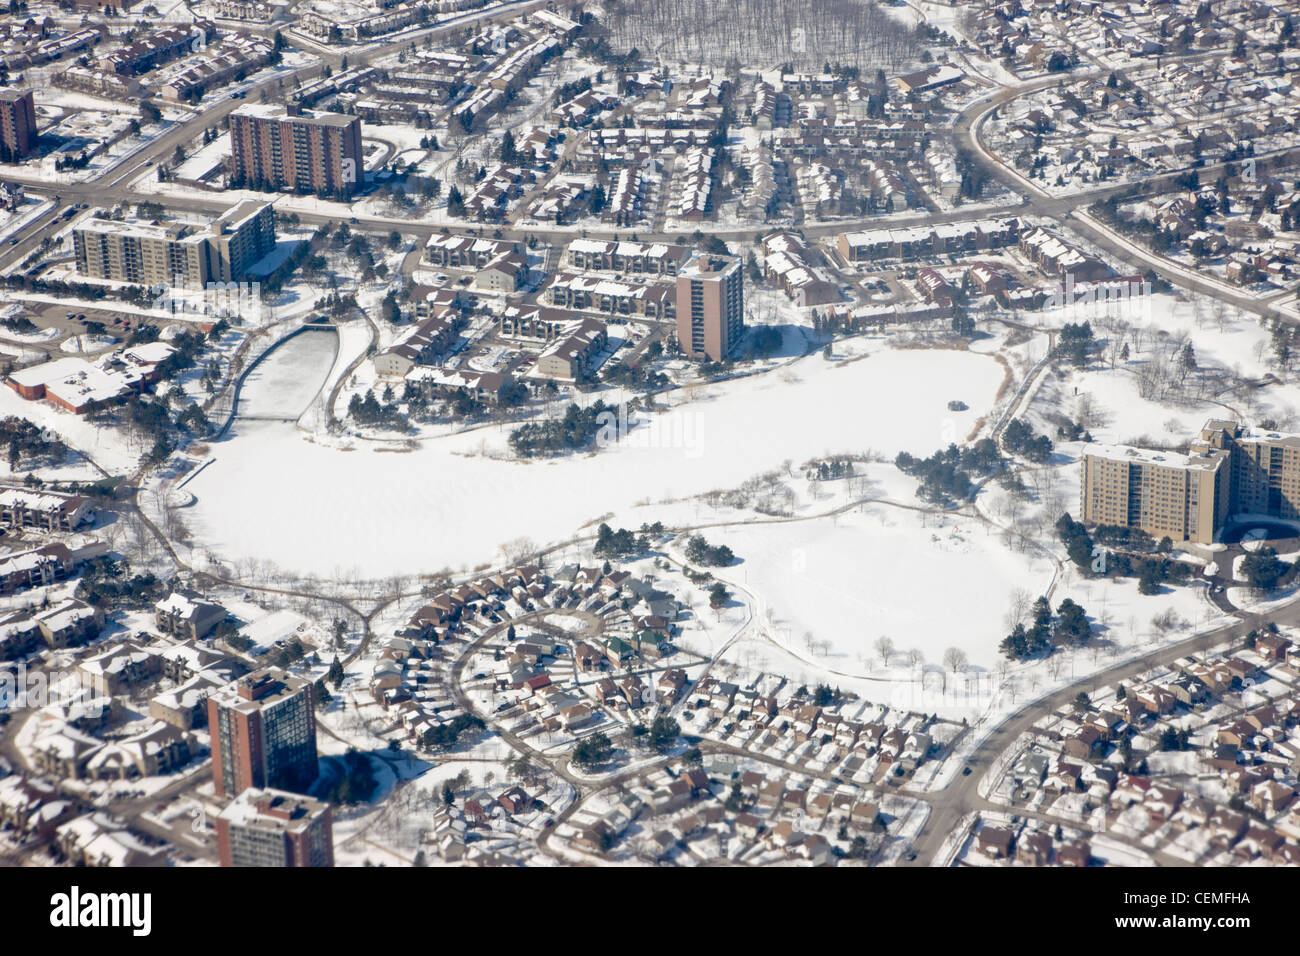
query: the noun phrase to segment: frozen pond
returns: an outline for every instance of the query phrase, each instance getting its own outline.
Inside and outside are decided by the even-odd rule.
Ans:
[[[251,370],[244,382],[239,396],[238,419],[265,419],[269,418],[295,420],[305,412],[319,391],[333,364],[338,347],[338,336],[334,331],[312,329],[299,334],[278,346]]]
[[[706,388],[611,448],[592,454],[529,462],[509,460],[504,447],[509,428],[492,426],[406,448],[400,443],[355,442],[349,450],[326,446],[286,421],[239,421],[226,440],[213,444],[215,462],[186,487],[199,499],[193,510],[194,530],[209,550],[226,559],[255,558],[301,572],[348,578],[426,573],[499,562],[501,545],[525,536],[540,545],[567,540],[608,514],[635,512],[636,523],[655,520],[653,503],[736,487],[757,474],[814,457],[871,450],[892,457],[901,450],[924,455],[965,436],[991,406],[1004,376],[1001,365],[988,356],[949,350],[885,350],[858,361],[828,364],[819,354],[799,360],[786,369]],[[270,356],[241,411],[264,415],[273,409],[291,414],[305,407],[331,361],[329,339],[308,332]],[[952,398],[966,402],[968,411],[948,411]]]

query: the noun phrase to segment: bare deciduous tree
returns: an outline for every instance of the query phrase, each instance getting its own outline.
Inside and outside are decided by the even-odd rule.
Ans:
[[[956,647],[950,647],[945,650],[943,657],[943,666],[954,673],[954,674],[965,670],[968,665],[968,656],[964,651]]]
[[[880,657],[884,666],[888,666],[895,650],[895,645],[891,638],[885,635],[881,635],[875,642],[873,646],[875,650]]]

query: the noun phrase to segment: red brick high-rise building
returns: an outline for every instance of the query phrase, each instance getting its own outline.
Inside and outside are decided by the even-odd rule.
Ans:
[[[216,827],[220,864],[225,867],[330,867],[334,866],[331,810],[328,804],[308,797],[272,789],[248,789],[233,800],[217,818]]]
[[[31,90],[0,89],[0,162],[19,162],[26,158],[35,148],[38,136],[34,106],[34,96]]]
[[[218,796],[233,798],[248,788],[271,787],[292,790],[306,789],[318,774],[313,687],[309,681],[286,674],[277,668],[267,668],[244,677],[213,693],[207,701],[214,785]]]
[[[347,199],[355,192],[363,174],[361,123],[358,117],[331,113],[302,114],[298,107],[266,104],[245,104],[229,115],[233,169],[230,184],[232,188],[266,188],[284,191],[312,193],[329,198]]]
[[[683,353],[690,358],[722,361],[744,332],[743,269],[740,257],[711,255],[697,251],[686,262],[678,272],[676,283],[676,319],[678,343]]]

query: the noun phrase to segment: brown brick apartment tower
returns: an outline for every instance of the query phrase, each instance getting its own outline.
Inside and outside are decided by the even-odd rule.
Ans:
[[[678,343],[683,353],[691,358],[721,361],[744,332],[743,269],[740,257],[711,255],[696,251],[683,265],[676,279],[676,316]]]
[[[20,162],[33,152],[38,138],[33,93],[29,90],[0,89],[0,162]]]
[[[363,174],[361,123],[358,117],[332,113],[303,114],[297,107],[266,104],[245,104],[229,115],[233,168],[230,186],[238,188],[265,188],[347,199],[355,192]]]
[[[297,791],[311,785],[318,771],[312,683],[271,667],[248,675],[214,693],[207,701],[214,785],[218,797],[236,797],[246,789],[270,787]]]

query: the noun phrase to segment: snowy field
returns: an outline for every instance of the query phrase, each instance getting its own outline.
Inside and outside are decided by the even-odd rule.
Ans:
[[[739,525],[720,530],[717,536],[744,559],[745,585],[762,596],[779,623],[780,644],[803,656],[814,650],[819,663],[836,671],[867,674],[881,665],[872,646],[881,635],[891,638],[901,655],[915,648],[936,665],[950,645],[966,649],[972,664],[990,668],[997,662],[997,644],[1004,635],[1003,619],[1014,591],[1021,587],[1036,595],[1045,592],[1053,578],[1054,563],[1042,553],[1016,553],[1003,545],[998,531],[962,515],[938,516],[886,504],[872,504],[836,519],[827,518],[770,525]]]
[[[568,539],[587,523],[637,505],[682,498],[737,485],[763,471],[816,456],[872,450],[892,457],[899,449],[922,455],[965,433],[991,405],[1004,376],[994,359],[963,352],[885,349],[858,361],[828,364],[820,355],[798,360],[778,372],[679,392],[681,403],[630,433],[625,441],[600,453],[533,462],[510,461],[504,448],[509,429],[492,426],[422,443],[345,441],[341,447],[282,422],[238,421],[229,439],[212,445],[216,462],[186,487],[198,497],[193,516],[196,528],[215,553],[230,560],[253,555],[298,572],[374,577],[461,568],[501,560],[495,546],[526,536],[539,544]],[[245,390],[242,412],[267,416],[275,408],[299,408],[298,398],[325,375],[329,358],[304,335],[275,352]],[[967,412],[951,413],[946,403],[958,396],[970,406]],[[655,521],[654,508],[646,508],[642,520]]]

